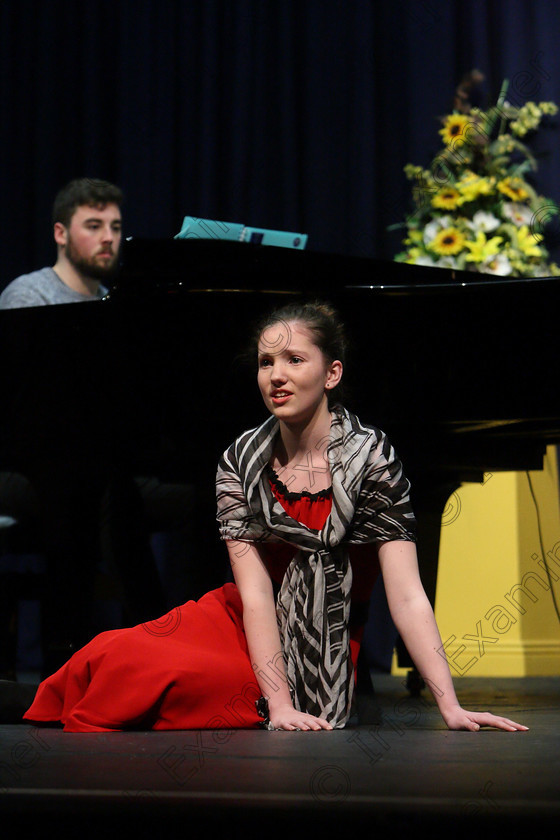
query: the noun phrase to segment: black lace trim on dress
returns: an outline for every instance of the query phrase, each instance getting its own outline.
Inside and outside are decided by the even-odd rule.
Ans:
[[[280,480],[277,474],[271,466],[267,464],[267,472],[270,479],[279,493],[288,501],[296,501],[305,498],[313,501],[330,498],[332,494],[332,486],[323,490],[313,493],[305,490],[300,492],[295,492],[289,491],[288,487]]]

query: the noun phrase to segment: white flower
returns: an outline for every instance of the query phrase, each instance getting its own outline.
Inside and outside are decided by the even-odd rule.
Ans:
[[[429,255],[421,255],[414,260],[414,264],[426,267],[435,268],[449,268],[454,269],[458,267],[455,259],[453,256],[444,256],[437,260],[432,259]]]
[[[442,216],[427,224],[424,229],[423,240],[425,245],[429,245],[440,230],[452,226],[452,219],[448,216]]]
[[[512,273],[512,267],[507,257],[503,254],[499,254],[480,265],[479,270],[482,273],[495,274],[493,275],[506,276]]]
[[[448,255],[440,258],[437,262],[437,267],[454,269],[457,268],[457,262],[454,256]]]
[[[550,268],[545,264],[540,264],[532,267],[531,272],[531,277],[547,277],[552,276],[552,272],[548,269]]]
[[[428,255],[423,255],[416,258],[414,262],[415,265],[419,265],[427,267],[437,267],[437,263]]]
[[[493,231],[500,225],[500,220],[491,213],[483,211],[477,211],[474,215],[472,221],[468,223],[468,226],[476,232],[481,231],[485,233]]]
[[[423,236],[423,240],[425,245],[429,245],[436,235],[440,228],[440,227],[437,221],[432,221],[425,226]]]
[[[504,217],[508,219],[518,226],[526,225],[530,226],[533,214],[529,207],[520,203],[512,202],[504,202],[502,209]]]

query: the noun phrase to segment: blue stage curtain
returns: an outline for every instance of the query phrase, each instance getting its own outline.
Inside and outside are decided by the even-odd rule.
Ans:
[[[450,110],[456,85],[464,73],[477,66],[485,75],[483,104],[496,98],[503,79],[509,77],[511,101],[550,99],[560,103],[560,4],[553,0],[390,0],[90,0],[82,4],[66,0],[2,0],[0,7],[1,162],[2,170],[0,289],[18,274],[54,261],[50,214],[54,193],[71,177],[87,175],[116,181],[126,191],[126,234],[169,238],[179,230],[184,214],[307,232],[311,249],[391,259],[399,249],[400,235],[387,233],[387,226],[402,220],[410,206],[409,187],[402,170],[407,161],[427,165],[439,147],[437,116]],[[540,161],[536,184],[542,193],[560,201],[560,157],[557,129],[537,136],[537,152],[554,152]]]

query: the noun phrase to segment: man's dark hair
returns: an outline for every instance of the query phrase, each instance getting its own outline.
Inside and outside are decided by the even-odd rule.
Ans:
[[[71,181],[59,191],[54,201],[52,219],[53,225],[58,222],[62,223],[65,227],[69,227],[73,215],[78,207],[87,206],[99,208],[111,203],[116,204],[120,207],[125,199],[120,188],[106,181],[98,179],[80,178]]]

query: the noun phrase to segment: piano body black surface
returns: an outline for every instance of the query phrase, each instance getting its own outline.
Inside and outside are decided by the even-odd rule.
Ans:
[[[325,299],[338,308],[352,340],[345,377],[350,392],[345,404],[363,420],[382,428],[390,437],[411,480],[418,523],[420,568],[428,596],[434,602],[441,517],[450,494],[465,481],[482,481],[486,471],[541,469],[547,445],[560,442],[560,396],[556,387],[558,278],[508,279],[366,259],[218,241],[133,239],[124,243],[122,272],[107,300],[84,306],[57,306],[0,312],[1,383],[4,409],[0,418],[0,469],[24,469],[33,459],[109,457],[136,473],[194,482],[208,501],[207,527],[213,527],[213,487],[217,458],[238,433],[266,417],[257,387],[255,363],[242,361],[253,324],[269,309],[294,298]]]

